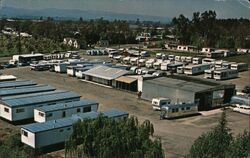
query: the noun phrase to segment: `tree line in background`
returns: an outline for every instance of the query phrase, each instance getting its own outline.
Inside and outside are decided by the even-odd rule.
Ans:
[[[81,18],[77,21],[56,21],[49,17],[45,19],[41,17],[41,20],[16,20],[10,21],[6,19],[0,20],[0,28],[1,30],[8,26],[18,31],[25,32],[31,34],[33,38],[22,38],[22,52],[29,52],[33,51],[37,52],[50,52],[53,50],[61,50],[74,49],[61,44],[63,39],[67,37],[76,38],[82,49],[95,44],[100,40],[108,40],[110,44],[137,44],[136,36],[142,32],[146,32],[151,33],[152,36],[159,34],[157,31],[157,27],[161,27],[165,29],[161,32],[164,41],[166,35],[175,35],[179,40],[180,44],[186,44],[198,46],[199,48],[204,47],[233,48],[250,48],[250,19],[217,19],[215,11],[206,11],[202,13],[195,12],[191,20],[183,15],[173,18],[172,23],[168,24],[162,24],[159,22],[142,22],[138,19],[133,23],[126,21],[119,20],[111,21],[105,20],[102,18],[94,20],[85,21]],[[18,38],[3,35],[0,39],[0,52],[17,52],[18,42],[17,43]],[[136,27],[130,27],[132,23]]]
[[[198,12],[193,13],[193,16],[191,20],[183,15],[173,18],[172,23],[175,26],[174,33],[179,39],[181,44],[189,44],[193,45],[198,46],[198,48],[206,47],[225,48],[233,49],[234,48],[250,48],[250,19],[216,19],[216,12],[212,11],[206,11],[202,13]]]

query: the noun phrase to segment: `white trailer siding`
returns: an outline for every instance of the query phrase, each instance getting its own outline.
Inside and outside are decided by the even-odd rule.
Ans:
[[[93,112],[91,112],[74,115],[68,118],[59,119],[41,123],[36,123],[25,125],[21,127],[21,135],[22,133],[21,140],[22,142],[36,149],[45,147],[65,142],[73,132],[73,124],[79,120],[92,119],[94,119],[98,117],[100,113],[91,111]],[[128,113],[115,109],[110,109],[110,110],[103,112],[104,117],[119,119],[120,118],[126,118],[128,117]],[[26,133],[22,131],[26,131],[28,133]]]
[[[21,129],[21,141],[30,146],[34,148],[36,147],[35,144],[36,144],[35,140],[36,142],[35,134],[27,130],[23,129]],[[51,140],[47,140],[45,141],[49,141]]]
[[[238,77],[238,71],[236,70],[226,69],[222,69],[224,70],[215,70],[214,73],[214,79],[218,80],[222,80],[234,78]]]
[[[67,71],[67,66],[70,64],[64,63],[59,63],[54,66],[55,70],[55,72],[62,73],[66,73]]]
[[[2,100],[2,104],[0,104],[1,113],[1,117],[10,121],[19,121],[33,118],[34,114],[34,108],[58,103],[64,103],[74,101],[79,101],[81,97],[77,94],[72,92],[62,91],[55,91],[53,92],[40,93],[25,95],[21,95],[14,97],[3,97]]]
[[[212,65],[208,64],[202,64],[198,65],[189,65],[185,67],[184,68],[184,74],[191,75],[195,75],[197,74],[204,73],[204,71],[210,69],[210,66]]]
[[[94,111],[96,112],[98,108],[98,103],[94,101],[85,99],[85,100],[60,104],[58,104],[47,106],[39,107],[35,109],[34,110],[34,120],[37,122],[44,122],[48,121],[62,118],[67,117],[71,117],[73,114],[91,112],[89,111]]]
[[[247,71],[248,69],[248,64],[244,63],[237,63],[235,64],[231,64],[231,68],[232,70],[236,70],[240,72],[243,71]]]

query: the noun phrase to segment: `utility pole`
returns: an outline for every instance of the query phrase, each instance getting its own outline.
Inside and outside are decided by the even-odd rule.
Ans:
[[[21,52],[21,41],[20,28],[20,24],[18,24],[18,53],[20,56]]]

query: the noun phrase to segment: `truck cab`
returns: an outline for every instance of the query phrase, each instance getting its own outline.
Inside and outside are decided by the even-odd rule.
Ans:
[[[161,110],[161,107],[168,105],[172,104],[171,103],[171,100],[168,98],[153,98],[152,100],[152,104],[153,110]]]

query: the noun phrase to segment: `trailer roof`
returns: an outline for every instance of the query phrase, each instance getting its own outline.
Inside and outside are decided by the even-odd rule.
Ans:
[[[97,118],[100,114],[100,113],[92,111],[91,112],[76,114],[77,115],[72,115],[72,117],[65,118],[56,120],[53,120],[41,123],[35,123],[22,126],[21,128],[29,131],[33,133],[36,133],[50,130],[71,126],[79,120],[92,119],[93,119]],[[117,109],[110,109],[102,113],[107,117],[110,118],[114,118],[119,117],[125,115],[126,115],[127,117],[128,113],[121,111]]]
[[[77,101],[65,103],[61,103],[53,105],[39,107],[37,108],[36,109],[43,112],[48,112],[61,110],[66,109],[81,107],[90,106],[88,105],[99,104],[96,101],[87,99],[82,100],[78,101]]]
[[[5,88],[16,87],[27,86],[36,85],[36,83],[32,81],[28,80],[17,80],[15,81],[8,81],[0,82],[0,88]]]
[[[48,102],[62,100],[77,98],[80,98],[80,95],[76,93],[72,92],[64,91],[56,91],[53,93],[49,93],[41,95],[32,96],[17,98],[8,99],[4,100],[3,98],[2,103],[10,107],[16,107],[29,105],[33,105],[35,104]]]
[[[55,88],[48,85],[35,85],[35,86],[19,87],[18,88],[6,89],[0,90],[0,97],[6,96],[17,95],[31,93],[37,93],[41,92],[52,91],[56,90]]]
[[[107,67],[109,66],[97,66],[87,71],[83,72],[83,74],[96,77],[101,78],[108,80],[111,80],[117,78],[126,74],[128,74],[128,71],[122,69]]]

